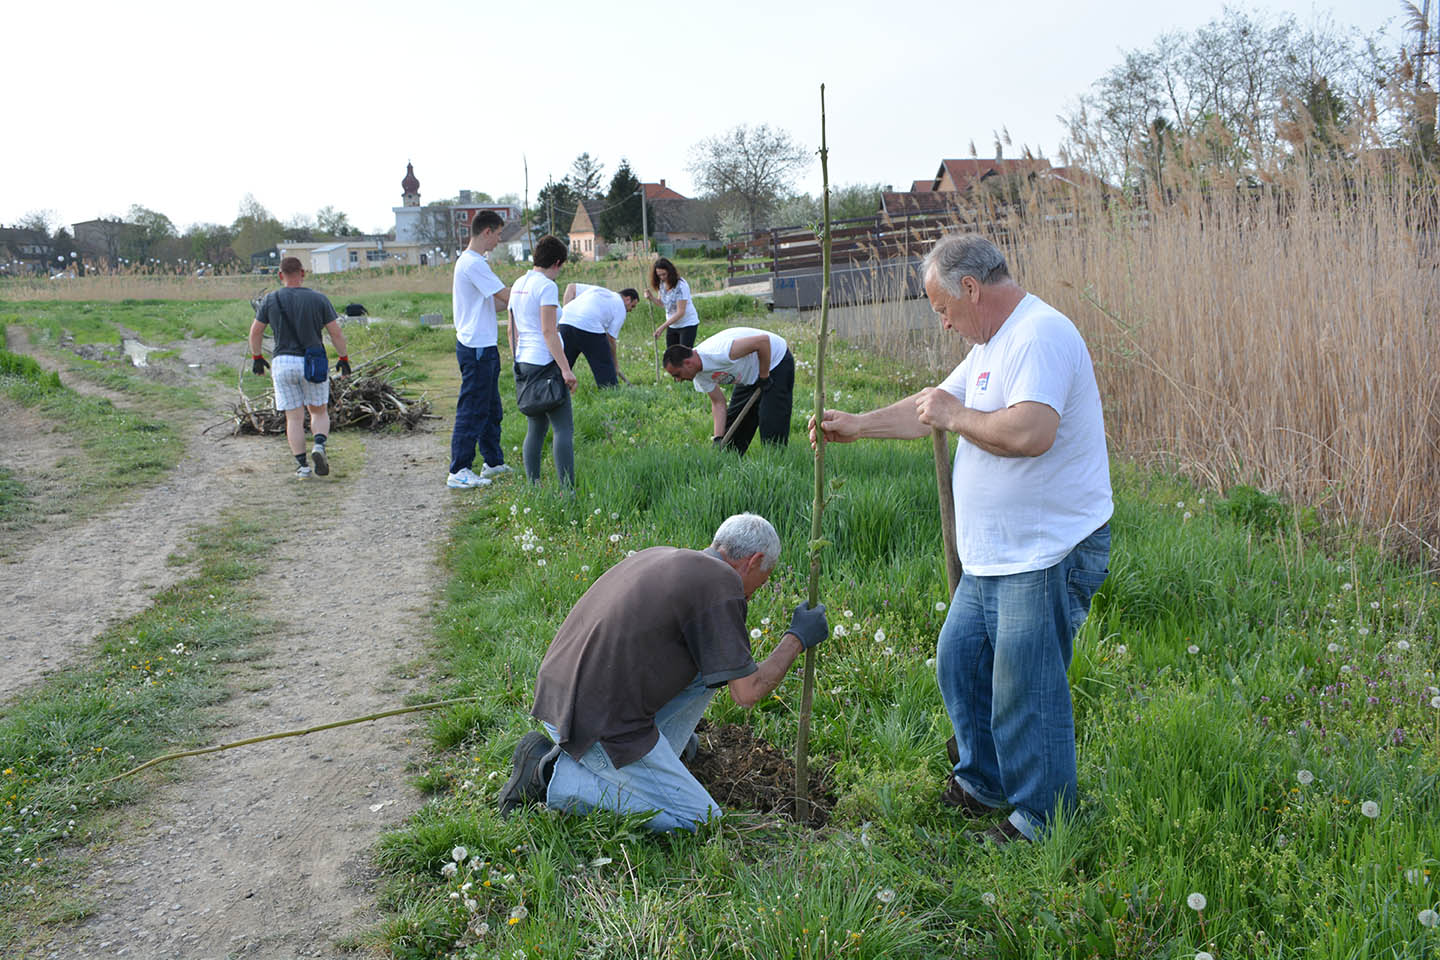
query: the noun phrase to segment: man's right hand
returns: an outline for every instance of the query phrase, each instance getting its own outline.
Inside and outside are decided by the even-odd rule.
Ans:
[[[787,632],[796,636],[800,641],[804,649],[808,650],[822,642],[829,634],[828,622],[825,613],[825,606],[821,603],[810,609],[805,602],[797,605],[792,614],[792,620]]]
[[[858,439],[860,427],[858,415],[835,410],[825,409],[822,426],[827,443],[848,443]],[[813,415],[806,421],[812,448],[816,446],[817,438],[815,421]]]
[[[255,375],[264,375],[269,368],[269,364],[262,355],[252,355],[252,370]]]

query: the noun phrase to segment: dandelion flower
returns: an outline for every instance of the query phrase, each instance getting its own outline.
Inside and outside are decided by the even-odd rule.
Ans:
[[[1361,626],[1356,632],[1361,636],[1368,636],[1370,632],[1370,628]]]
[[[946,602],[942,601],[937,601],[934,606],[934,609],[938,612],[943,612],[947,606]]]
[[[1214,960],[1213,955],[1206,951],[1198,951],[1195,956],[1195,960]]]
[[[451,859],[457,863],[463,862],[468,856],[468,851],[466,847],[462,846],[455,846],[451,852]]]
[[[936,663],[936,658],[927,658],[925,664],[927,668],[933,668]]]
[[[1374,819],[1378,817],[1380,813],[1380,809],[1379,804],[1374,801],[1366,801],[1361,804],[1361,813],[1368,818]]]
[[[1301,769],[1297,771],[1296,778],[1301,785],[1310,785],[1314,779],[1313,773],[1307,769]]]
[[[1339,652],[1340,648],[1339,644],[1335,642],[1330,642],[1327,646],[1327,651],[1333,654]]]
[[[1440,709],[1440,696],[1433,696],[1430,701],[1430,706],[1433,708]]]
[[[1195,892],[1188,895],[1186,903],[1192,910],[1199,911],[1203,911],[1206,907],[1207,903],[1207,899],[1203,893]]]
[[[853,611],[849,609],[845,609],[842,614],[847,618],[853,617]]]
[[[1370,605],[1372,610],[1378,610],[1381,605],[1379,601],[1372,601]]]
[[[1342,591],[1349,591],[1353,589],[1353,584],[1348,581],[1343,583],[1341,587]]]
[[[452,878],[457,875],[458,869],[457,864],[454,862],[447,862],[442,867],[440,873],[447,878]]]
[[[547,561],[542,558],[536,561],[538,567],[544,567],[547,565]]]
[[[884,648],[883,653],[886,656],[893,656],[894,652],[894,648],[892,646],[888,646]]]
[[[602,513],[601,508],[597,508],[593,511],[593,515],[598,516]]]
[[[771,618],[767,617],[763,617],[760,623],[764,626],[768,626],[771,622]]]
[[[1127,650],[1127,646],[1123,644],[1118,644],[1115,648],[1115,653],[1122,656],[1126,654]]]
[[[982,893],[980,900],[987,906],[993,907],[996,903],[996,895],[992,892],[987,891],[987,892]]]
[[[1185,511],[1182,517],[1182,520],[1187,521],[1192,518],[1193,514],[1189,511]]]
[[[1440,924],[1440,915],[1433,909],[1427,908],[1419,912],[1418,919],[1422,926],[1433,928]]]
[[[1183,501],[1177,501],[1176,506],[1177,509],[1182,509],[1183,511],[1185,505]]]
[[[620,516],[618,512],[612,512],[610,516],[612,520],[618,520]]]
[[[618,543],[621,538],[620,534],[614,533],[608,536],[611,543]]]
[[[1187,647],[1187,652],[1192,655],[1198,654],[1200,648],[1196,644],[1192,644]]]
[[[759,639],[762,634],[761,630],[758,628],[753,628],[750,632],[750,637],[753,639]]]
[[[591,569],[590,565],[586,564],[580,567],[582,573],[588,573]]]
[[[1406,640],[1402,639],[1396,642],[1396,649],[1403,652],[1410,649],[1410,643]]]
[[[1343,674],[1347,674],[1351,672],[1352,668],[1349,664],[1344,664],[1339,668],[1339,672]]]
[[[528,915],[528,910],[523,903],[517,905],[510,913],[510,919],[515,922],[525,919]]]
[[[847,632],[845,626],[842,624],[837,624],[834,628],[834,636],[838,638],[846,636]]]
[[[894,901],[896,894],[894,890],[889,888],[885,888],[877,892],[876,897],[882,904],[888,904]]]
[[[874,636],[875,643],[883,643],[886,639],[886,635],[884,629],[876,629]]]

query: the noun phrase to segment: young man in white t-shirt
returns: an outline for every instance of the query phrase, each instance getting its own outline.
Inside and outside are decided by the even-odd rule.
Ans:
[[[696,390],[710,397],[714,430],[712,440],[717,447],[756,390],[760,392],[759,401],[740,419],[729,444],[743,456],[758,429],[762,441],[779,445],[788,445],[794,377],[794,362],[785,340],[774,333],[747,327],[733,327],[712,336],[692,348],[679,343],[668,347],[663,356],[664,370],[677,380],[692,382]],[[728,407],[721,387],[734,384]]]
[[[498,386],[499,368],[497,308],[505,308],[511,292],[490,267],[486,255],[498,244],[503,225],[502,217],[492,211],[481,211],[472,219],[470,244],[456,261],[452,289],[453,317],[457,341],[456,352],[461,382],[452,434],[451,453],[447,487],[462,489],[488,485],[494,477],[510,472],[500,443],[502,410]],[[479,475],[473,471],[477,447],[485,465]]]
[[[958,332],[975,346],[944,382],[880,409],[858,414],[826,410],[822,426],[827,441],[848,442],[862,438],[921,438],[938,428],[958,435],[953,474],[957,550],[964,569],[937,643],[936,676],[954,731],[951,775],[940,800],[976,818],[1012,808],[1008,818],[978,835],[995,843],[1040,839],[1056,812],[1074,810],[1077,792],[1074,723],[1067,675],[1073,639],[1107,573],[1113,506],[1101,402],[1090,356],[1078,331],[1067,318],[1013,281],[1000,250],[978,235],[955,234],[941,239],[924,261],[925,290],[945,329]]]
[[[558,327],[567,361],[572,368],[580,355],[584,353],[598,387],[616,386],[623,375],[619,373],[617,341],[629,311],[638,303],[639,296],[636,290],[629,287],[616,293],[602,286],[579,283],[569,283],[562,299],[563,309]]]

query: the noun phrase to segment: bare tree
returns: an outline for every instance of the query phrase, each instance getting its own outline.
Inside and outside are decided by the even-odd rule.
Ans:
[[[689,168],[701,188],[721,206],[742,210],[751,232],[759,228],[761,219],[792,186],[796,177],[810,163],[811,151],[797,142],[784,130],[771,128],[765,124],[750,126],[742,124],[718,136],[705,139],[692,148]]]

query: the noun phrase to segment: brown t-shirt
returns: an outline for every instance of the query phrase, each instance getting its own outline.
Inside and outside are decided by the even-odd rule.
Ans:
[[[555,726],[564,750],[577,759],[599,741],[616,767],[642,758],[659,740],[655,714],[699,675],[706,686],[717,687],[756,670],[745,625],[747,605],[740,576],[720,558],[700,551],[654,546],[625,559],[604,573],[578,601],[558,631],[539,669],[533,717]]]

